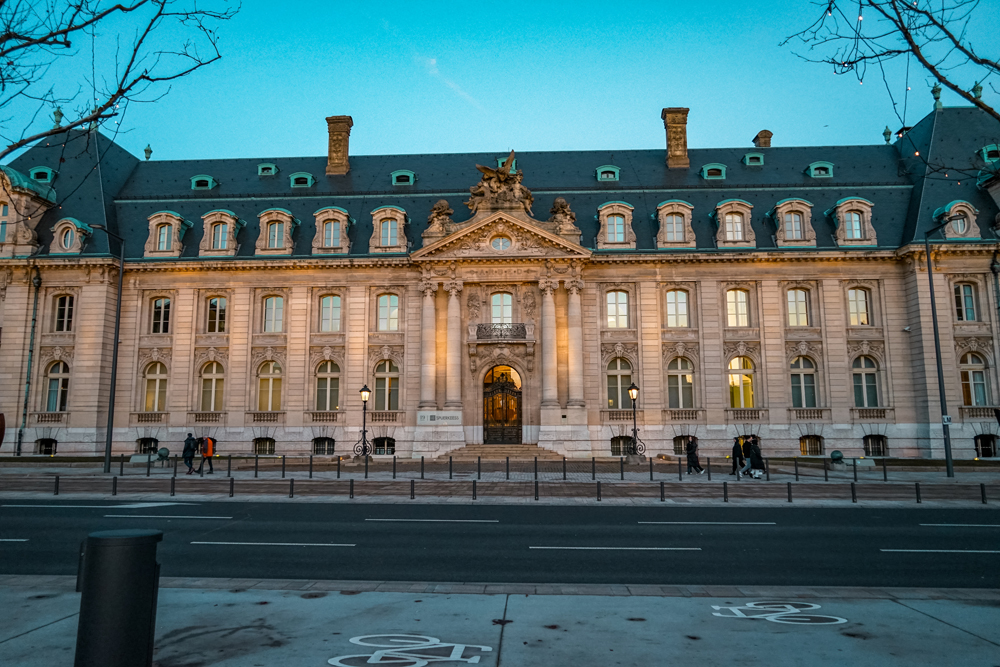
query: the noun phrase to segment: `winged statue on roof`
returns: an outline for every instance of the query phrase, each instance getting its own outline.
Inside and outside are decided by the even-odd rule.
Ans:
[[[498,168],[494,168],[477,164],[476,169],[482,173],[481,181],[469,189],[471,194],[469,201],[465,202],[473,213],[486,212],[498,210],[522,210],[531,216],[533,199],[531,192],[522,184],[523,174],[521,170],[512,170],[515,163],[515,153],[512,149],[509,155]]]

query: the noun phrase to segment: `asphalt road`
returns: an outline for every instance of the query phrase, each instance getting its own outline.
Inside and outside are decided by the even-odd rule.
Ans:
[[[633,584],[958,587],[999,587],[1000,579],[1000,515],[990,510],[913,509],[733,508],[518,506],[392,505],[242,502],[196,503],[142,503],[91,501],[0,500],[0,574],[76,574],[79,544],[90,531],[150,527],[166,533],[158,551],[163,576],[304,579]]]

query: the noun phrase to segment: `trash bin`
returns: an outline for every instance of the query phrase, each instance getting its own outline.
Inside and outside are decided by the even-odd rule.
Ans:
[[[77,590],[82,593],[74,667],[150,667],[152,662],[160,565],[156,560],[157,544],[164,538],[161,530],[114,530],[91,533],[81,545]]]

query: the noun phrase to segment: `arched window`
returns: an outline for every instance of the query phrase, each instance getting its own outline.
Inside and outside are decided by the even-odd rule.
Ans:
[[[329,456],[334,454],[335,441],[334,438],[328,437],[318,437],[313,439],[313,454],[318,455],[325,455]]]
[[[974,353],[965,353],[960,360],[960,367],[963,401],[964,406],[990,406],[990,395],[986,372],[986,364],[982,357]]]
[[[395,439],[391,437],[374,437],[374,455],[395,455]]]
[[[71,295],[58,295],[55,300],[53,331],[58,332],[67,332],[72,331],[74,308],[74,297]]]
[[[873,456],[882,457],[887,456],[887,438],[882,435],[873,434],[864,436],[863,440],[864,456]]]
[[[491,296],[491,321],[495,324],[508,324],[512,323],[512,295],[509,293],[496,293]]]
[[[227,299],[223,297],[212,297],[208,299],[207,318],[207,324],[206,329],[208,333],[226,333],[226,319]]]
[[[845,238],[853,240],[859,240],[863,238],[862,215],[860,211],[852,210],[844,213],[845,234]]]
[[[685,240],[684,217],[679,214],[669,214],[664,218],[663,227],[666,242],[682,242]]]
[[[64,231],[62,235],[61,241],[63,249],[67,250],[71,248],[74,242],[75,238],[75,233],[73,227],[67,227]]]
[[[727,306],[727,327],[749,327],[749,315],[748,292],[744,290],[734,289],[726,292]]]
[[[849,322],[850,326],[867,326],[871,324],[871,311],[870,304],[871,302],[869,290],[862,288],[853,288],[848,290]]]
[[[856,358],[852,364],[853,372],[853,380],[855,403],[855,407],[862,408],[879,407],[879,383],[877,362],[873,358],[866,356]]]
[[[628,307],[628,293],[624,291],[612,291],[607,293],[607,324],[608,328],[628,328],[629,324]]]
[[[801,356],[794,359],[791,364],[791,380],[792,402],[794,408],[815,408],[817,404],[816,396],[815,365],[811,359]]]
[[[688,307],[688,292],[681,290],[671,290],[666,293],[667,327],[675,328],[685,328],[689,326]]]
[[[956,316],[958,321],[977,321],[977,296],[975,286],[971,284],[964,283],[955,285],[954,290]]]
[[[795,327],[799,326],[806,327],[810,325],[809,318],[809,314],[808,291],[803,289],[791,289],[787,290],[788,322],[788,327]]]
[[[271,296],[264,299],[264,313],[263,329],[265,333],[279,333],[283,331],[283,297],[277,296]]]
[[[963,234],[969,229],[968,220],[963,213],[961,214],[951,220],[951,227],[956,234]]]
[[[330,411],[339,410],[339,380],[340,368],[334,361],[325,361],[319,364],[316,375],[316,411]]]
[[[69,369],[66,363],[61,361],[57,361],[50,366],[47,375],[48,381],[46,407],[46,412],[65,412],[67,404],[69,383]]]
[[[265,437],[254,438],[253,444],[254,454],[263,455],[273,455],[275,452],[275,441],[273,438]]]
[[[974,441],[977,457],[982,458],[992,458],[997,456],[997,449],[996,436],[992,434],[981,434],[974,437]]]
[[[151,334],[168,334],[170,327],[170,298],[158,298],[153,301],[152,310]]]
[[[378,331],[394,331],[398,330],[399,322],[399,297],[394,294],[383,294],[378,297]]]
[[[216,223],[212,225],[212,249],[217,250],[224,250],[227,248],[228,236],[228,227],[227,223]]]
[[[728,364],[728,374],[730,394],[730,408],[755,408],[754,387],[754,364],[748,357],[735,357]]]
[[[802,217],[801,213],[794,211],[785,213],[784,218],[784,236],[786,240],[803,240]]]
[[[632,402],[627,390],[632,383],[632,368],[629,362],[623,358],[616,358],[611,360],[607,368],[608,409],[632,409]]]
[[[145,391],[144,412],[166,412],[167,385],[167,371],[165,365],[159,362],[154,362],[147,367],[145,375]]]
[[[743,220],[742,214],[738,213],[726,213],[725,218],[726,241],[741,241],[744,239]]]
[[[202,369],[202,387],[201,410],[204,412],[220,412],[224,410],[224,387],[225,379],[224,370],[221,364],[217,362],[210,362]]]
[[[268,224],[268,230],[267,247],[270,249],[280,249],[284,247],[284,221],[276,221]]]
[[[667,366],[668,378],[668,402],[669,408],[680,409],[689,409],[694,407],[693,394],[693,364],[686,358],[680,357],[672,360]]]
[[[266,361],[259,367],[258,378],[258,411],[264,412],[271,411],[282,411],[281,399],[282,388],[281,365],[275,361]]]
[[[371,409],[378,410],[398,410],[399,394],[399,369],[392,360],[383,360],[375,367],[375,382],[374,403]]]
[[[340,227],[341,223],[338,221],[326,221],[323,225],[323,246],[329,248],[336,248],[341,246],[340,235],[341,237]]]
[[[800,453],[804,456],[815,456],[823,454],[823,439],[821,436],[811,435],[800,436]]]
[[[320,302],[320,331],[325,332],[333,332],[340,331],[341,317],[341,297],[337,295],[326,295],[321,297]]]
[[[161,224],[157,226],[157,250],[162,251],[167,251],[171,250],[172,244],[173,226],[169,224]]]
[[[609,243],[625,243],[625,220],[623,215],[609,215],[607,219],[607,234]]]
[[[382,246],[393,246],[398,245],[398,225],[396,219],[385,219],[380,222],[380,240]]]

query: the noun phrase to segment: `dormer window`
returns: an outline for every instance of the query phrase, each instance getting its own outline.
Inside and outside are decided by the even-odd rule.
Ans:
[[[726,177],[726,166],[722,164],[714,163],[703,165],[701,172],[702,178],[709,180],[724,180]]]
[[[611,165],[605,165],[597,168],[596,172],[598,181],[604,181],[615,182],[619,181],[620,171],[618,167]]]
[[[982,148],[978,152],[983,161],[991,163],[1000,161],[1000,145],[992,144]]]
[[[81,252],[83,244],[92,232],[91,228],[87,225],[74,218],[64,218],[56,223],[53,228],[54,240],[50,252],[54,254],[77,254]]]
[[[404,185],[413,185],[415,182],[415,173],[408,170],[398,170],[391,173],[391,182],[393,186]]]
[[[405,231],[406,219],[406,212],[401,208],[393,206],[387,206],[372,211],[373,232],[369,242],[369,253],[382,253],[386,252],[399,253],[407,253],[407,241]]]
[[[834,208],[826,212],[827,215],[833,217],[836,223],[835,238],[839,246],[859,245],[864,246],[877,246],[876,234],[872,222],[872,213],[873,203],[860,197],[850,197],[839,200]]]
[[[937,223],[950,222],[943,230],[947,238],[957,238],[978,239],[980,235],[980,230],[977,220],[979,212],[973,205],[966,201],[956,200],[934,211],[933,218]]]
[[[762,166],[764,163],[764,154],[760,153],[747,153],[743,159],[743,163],[748,166]]]
[[[29,170],[29,173],[32,179],[41,183],[51,183],[54,179],[55,172],[51,169],[47,167],[36,167]]]
[[[237,217],[232,211],[223,209],[211,210],[202,216],[203,224],[203,234],[199,249],[199,256],[235,256],[238,246],[236,242],[237,235],[246,222]]]
[[[314,212],[316,223],[316,234],[312,244],[313,254],[349,253],[350,249],[350,243],[347,233],[349,225],[353,221],[345,209],[338,207],[325,207]]]
[[[210,190],[218,185],[217,181],[212,176],[206,175],[198,175],[191,177],[191,190]]]
[[[183,249],[182,241],[186,231],[194,224],[171,211],[160,211],[148,217],[149,229],[149,235],[144,250],[144,257],[179,257]]]
[[[298,172],[290,175],[290,183],[291,187],[295,188],[306,187],[304,188],[310,187],[315,183],[315,179],[310,173],[304,172]]]
[[[816,245],[816,235],[811,222],[811,209],[813,205],[804,199],[791,198],[779,201],[769,215],[776,228],[775,236],[778,247],[789,246],[799,247]]]
[[[276,165],[272,163],[262,163],[258,165],[258,176],[272,176],[278,174],[278,169]]]
[[[751,214],[753,206],[749,202],[739,199],[728,199],[717,204],[714,213],[717,225],[716,240],[717,247],[722,248],[733,247],[755,247],[755,235],[751,223]]]
[[[257,255],[291,255],[293,251],[292,233],[299,223],[298,219],[293,216],[290,211],[280,208],[274,208],[266,210],[259,214],[260,228],[258,239],[255,246]]]
[[[616,201],[603,203],[598,209],[598,215],[600,226],[597,238],[597,249],[612,248],[626,248],[635,249],[636,236],[632,228],[633,214],[634,207],[626,202]]]
[[[696,247],[696,242],[691,224],[693,207],[690,203],[680,200],[667,200],[657,205],[657,215],[660,225],[656,239],[658,248],[681,247]]]
[[[819,161],[811,164],[807,167],[806,172],[811,178],[828,178],[833,176],[833,163],[823,161]]]

